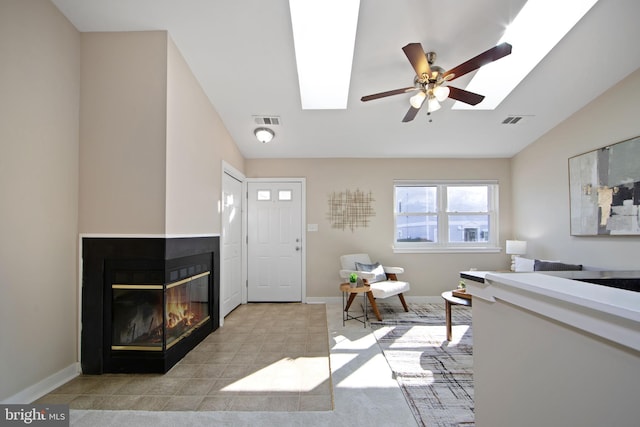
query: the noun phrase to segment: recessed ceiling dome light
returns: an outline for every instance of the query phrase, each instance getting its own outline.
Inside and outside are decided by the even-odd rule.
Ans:
[[[257,128],[253,131],[255,135],[258,140],[259,141],[263,143],[267,143],[271,141],[275,135],[274,131],[268,128]]]

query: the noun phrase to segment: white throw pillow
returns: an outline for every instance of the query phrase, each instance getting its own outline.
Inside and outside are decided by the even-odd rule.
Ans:
[[[515,259],[515,272],[533,272],[534,270],[535,259],[530,259],[518,256],[516,256]]]
[[[377,262],[373,264],[367,264],[356,262],[356,270],[359,271],[370,272],[375,274],[375,278],[367,282],[372,283],[386,280],[386,275],[382,266]]]

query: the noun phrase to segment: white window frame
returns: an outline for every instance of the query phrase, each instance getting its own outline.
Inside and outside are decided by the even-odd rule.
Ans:
[[[395,180],[393,190],[393,247],[394,253],[425,253],[434,252],[439,253],[462,252],[474,253],[483,252],[500,252],[499,241],[499,220],[498,216],[499,208],[499,185],[497,180]],[[437,205],[438,237],[437,242],[397,242],[397,222],[399,214],[397,209],[398,205],[396,198],[396,188],[405,186],[422,187],[437,187]],[[448,220],[450,215],[456,215],[456,212],[446,212],[447,202],[447,188],[453,186],[488,186],[488,212],[469,212],[459,213],[463,215],[469,215],[480,214],[489,216],[489,240],[485,242],[448,242]]]

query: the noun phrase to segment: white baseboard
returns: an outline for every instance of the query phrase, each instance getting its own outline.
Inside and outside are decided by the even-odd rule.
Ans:
[[[81,373],[80,363],[76,362],[67,367],[32,385],[14,395],[9,397],[1,402],[3,404],[24,404],[31,403],[50,392],[76,377]]]
[[[338,296],[339,297],[307,297],[306,299],[306,303],[309,304],[339,304],[342,302],[342,298]]]

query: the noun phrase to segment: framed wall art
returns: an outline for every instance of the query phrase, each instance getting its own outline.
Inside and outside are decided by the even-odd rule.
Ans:
[[[570,218],[571,235],[578,236],[621,235],[640,235],[640,136],[607,146],[569,158]]]

